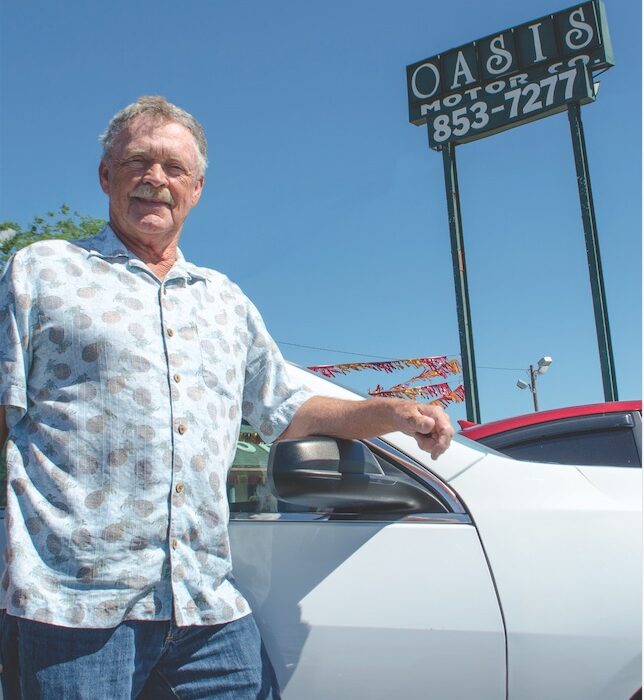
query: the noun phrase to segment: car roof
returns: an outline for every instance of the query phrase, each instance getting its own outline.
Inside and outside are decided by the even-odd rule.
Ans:
[[[459,433],[463,436],[475,440],[529,425],[534,425],[569,418],[598,414],[626,411],[642,411],[642,400],[635,401],[621,401],[600,403],[560,408],[526,414],[481,424],[472,424],[466,421],[458,421],[463,428]]]

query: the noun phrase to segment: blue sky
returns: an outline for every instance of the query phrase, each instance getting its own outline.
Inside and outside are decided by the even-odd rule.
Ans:
[[[428,149],[426,129],[408,124],[405,67],[411,63],[569,6],[549,0],[431,3],[418,1],[328,0],[324,3],[203,0],[95,3],[86,0],[3,2],[0,11],[0,217],[27,224],[31,218],[66,203],[83,213],[105,218],[108,205],[97,183],[98,136],[114,112],[144,94],[161,94],[198,116],[209,136],[210,162],[204,195],[185,226],[182,247],[189,260],[224,271],[255,301],[287,358],[304,365],[460,354],[441,155]],[[586,256],[567,116],[561,114],[456,148],[482,419],[489,420],[532,410],[531,397],[515,384],[543,354],[554,357],[550,371],[538,381],[541,408],[604,400]],[[634,0],[606,0],[616,66],[602,75],[598,101],[582,109],[589,158],[620,398],[641,398],[641,6]],[[413,375],[413,371],[393,375],[353,373],[342,382],[359,390],[395,384]],[[466,416],[463,403],[448,409],[454,420]]]

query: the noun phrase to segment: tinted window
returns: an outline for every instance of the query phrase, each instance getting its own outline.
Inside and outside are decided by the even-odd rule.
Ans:
[[[270,445],[262,442],[257,432],[248,425],[243,423],[241,429],[235,457],[227,478],[227,492],[231,512],[254,513],[274,513],[278,512],[277,500],[272,494],[266,482],[266,474]]]
[[[534,440],[496,448],[517,459],[568,464],[589,465],[607,465],[631,467],[641,467],[639,455],[633,431],[629,429],[611,429],[597,431],[547,436]]]

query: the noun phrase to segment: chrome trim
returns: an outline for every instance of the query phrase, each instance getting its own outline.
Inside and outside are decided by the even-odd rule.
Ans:
[[[375,438],[363,441],[373,450],[386,453],[386,458],[395,460],[396,465],[403,471],[410,473],[422,482],[436,494],[449,510],[456,514],[468,514],[467,510],[454,490],[426,468],[381,438]]]
[[[404,518],[404,522],[416,523],[451,524],[458,524],[473,525],[470,515],[466,513],[446,513],[442,514],[433,513],[429,514],[412,514]]]
[[[330,515],[326,513],[305,512],[299,513],[244,513],[238,512],[230,514],[230,522],[236,521],[261,522],[286,522],[290,521],[301,522],[327,521]]]
[[[367,522],[387,524],[409,523],[416,524],[456,524],[473,525],[472,521],[469,515],[465,513],[417,513],[405,516],[387,518],[382,516],[370,516],[364,513],[358,514],[354,517],[343,515],[338,515],[322,513],[231,513],[230,522],[325,522],[348,523],[363,523]]]

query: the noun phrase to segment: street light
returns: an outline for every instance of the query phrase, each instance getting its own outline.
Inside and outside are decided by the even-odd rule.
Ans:
[[[525,389],[530,388],[532,394],[534,407],[535,412],[539,410],[538,405],[536,382],[536,378],[538,374],[545,374],[552,363],[552,358],[549,356],[544,356],[539,359],[536,368],[531,364],[529,368],[530,384],[520,379],[516,382],[519,389]]]

